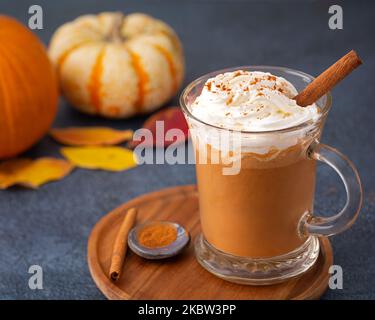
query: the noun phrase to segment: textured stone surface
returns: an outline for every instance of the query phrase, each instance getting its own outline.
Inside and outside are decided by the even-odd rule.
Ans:
[[[53,31],[61,24],[81,14],[112,10],[147,12],[166,21],[179,33],[185,48],[187,66],[186,83],[203,74],[220,68],[242,65],[279,65],[298,69],[316,75],[350,49],[355,48],[366,63],[333,91],[334,104],[325,129],[323,141],[343,151],[357,166],[362,177],[365,193],[365,203],[357,223],[348,231],[331,239],[334,248],[335,260],[344,270],[344,290],[327,290],[324,299],[345,299],[375,298],[375,256],[374,252],[375,232],[374,216],[375,202],[374,169],[374,128],[375,118],[373,96],[374,46],[371,33],[375,26],[373,15],[375,4],[361,1],[343,2],[344,16],[344,30],[334,32],[328,28],[328,1],[291,2],[287,1],[248,2],[236,0],[232,1],[139,1],[88,1],[67,0],[63,1],[37,1],[44,8],[44,29],[36,32],[47,44]],[[77,169],[63,181],[51,183],[36,191],[15,188],[0,192],[0,298],[53,299],[100,299],[104,298],[91,279],[86,262],[86,247],[88,235],[95,222],[107,212],[121,203],[143,193],[169,186],[194,183],[194,167],[190,165],[148,165],[120,173],[81,170]],[[325,167],[319,168],[316,211],[327,215],[337,211],[345,203],[344,191],[334,173]],[[145,118],[119,121],[109,121],[82,115],[72,110],[62,98],[55,126],[80,125],[108,125],[118,128],[138,128]],[[35,2],[21,0],[13,1],[1,0],[0,12],[15,16],[26,24],[28,7]],[[44,268],[44,290],[31,291],[28,287],[28,266],[38,264]],[[58,145],[47,137],[25,155],[35,157],[45,155],[58,155]]]

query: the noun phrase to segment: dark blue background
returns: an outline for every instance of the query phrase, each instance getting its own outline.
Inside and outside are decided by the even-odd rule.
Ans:
[[[333,91],[333,107],[326,125],[323,142],[335,146],[351,158],[358,168],[364,185],[365,201],[359,219],[350,230],[332,238],[335,262],[344,269],[344,290],[327,290],[324,299],[346,299],[375,298],[375,235],[373,211],[375,207],[374,98],[374,59],[375,3],[368,1],[244,1],[236,0],[146,1],[110,0],[94,1],[84,0],[46,1],[0,0],[0,12],[16,17],[24,23],[28,21],[28,7],[33,4],[40,4],[44,10],[44,29],[36,32],[47,45],[54,30],[63,23],[83,14],[103,11],[144,12],[164,20],[174,28],[183,42],[187,63],[185,84],[202,74],[226,67],[242,65],[272,65],[287,66],[316,75],[352,48],[356,49],[364,61],[363,65]],[[88,235],[97,220],[114,207],[138,195],[164,187],[195,182],[194,166],[190,165],[144,165],[125,172],[115,173],[77,169],[62,181],[50,183],[35,191],[18,188],[0,192],[0,298],[53,299],[100,299],[104,298],[91,279],[86,262],[86,248]],[[319,167],[316,212],[330,215],[341,208],[345,202],[344,191],[338,179],[330,169]],[[110,121],[78,114],[62,98],[55,126],[81,125],[85,126],[97,124],[119,128],[139,128],[144,119],[139,117],[130,120]],[[333,31],[328,28],[329,4],[342,4],[344,12],[344,30]],[[28,267],[33,264],[40,264],[44,270],[44,289],[33,291],[28,288]],[[46,137],[25,155],[34,157],[58,154],[59,145]],[[170,103],[177,104],[177,97]]]

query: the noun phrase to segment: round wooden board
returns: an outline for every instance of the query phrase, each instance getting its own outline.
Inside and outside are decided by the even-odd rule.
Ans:
[[[251,300],[268,299],[318,299],[327,288],[329,275],[328,270],[333,263],[332,249],[329,240],[325,238],[320,238],[321,250],[318,261],[312,269],[302,276],[277,285],[265,286],[250,286],[234,284],[220,279],[211,274],[201,267],[195,259],[193,243],[200,230],[197,193],[195,185],[179,186],[158,191],[140,196],[116,208],[101,219],[94,227],[88,241],[88,263],[91,274],[96,284],[106,297],[110,299],[241,299]],[[170,220],[181,224],[191,233],[192,240],[187,249],[177,257],[162,261],[150,261],[140,258],[128,250],[121,277],[119,281],[115,283],[108,279],[108,274],[113,243],[125,213],[131,207],[138,207],[137,224],[149,220]]]

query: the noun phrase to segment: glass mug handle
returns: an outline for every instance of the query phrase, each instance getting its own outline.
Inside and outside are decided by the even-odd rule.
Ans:
[[[330,236],[341,232],[352,226],[358,216],[362,203],[362,185],[357,170],[351,161],[345,156],[337,150],[324,144],[315,141],[308,147],[307,154],[309,158],[323,162],[333,168],[340,177],[345,187],[347,198],[344,208],[338,213],[330,217],[320,217],[308,213],[303,216],[300,223],[300,231],[302,235]]]

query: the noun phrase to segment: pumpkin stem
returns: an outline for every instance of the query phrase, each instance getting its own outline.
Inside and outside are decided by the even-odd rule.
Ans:
[[[120,12],[119,12],[115,15],[111,31],[108,38],[112,41],[116,43],[120,43],[124,41],[124,38],[121,33],[121,30],[124,18],[123,14]]]

